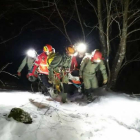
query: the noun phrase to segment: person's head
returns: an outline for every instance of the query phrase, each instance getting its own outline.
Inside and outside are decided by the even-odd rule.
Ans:
[[[43,51],[48,55],[51,53],[55,52],[54,48],[49,44],[47,44],[43,47]]]
[[[75,52],[75,50],[73,46],[71,45],[68,47],[66,47],[66,54],[69,56],[73,56]]]
[[[79,43],[76,43],[74,46],[75,49],[79,56],[82,57],[85,55],[87,48],[87,47],[86,43],[81,43],[83,42]]]
[[[97,63],[101,62],[102,58],[103,60],[102,53],[98,50],[94,50],[92,53],[91,60],[92,62],[96,62]]]
[[[85,55],[85,53],[78,53],[78,57],[81,58],[83,58]]]

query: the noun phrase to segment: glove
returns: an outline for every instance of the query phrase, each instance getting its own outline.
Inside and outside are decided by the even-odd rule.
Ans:
[[[33,76],[37,78],[39,76],[37,74],[29,73],[27,74],[27,78],[29,78],[31,76]]]
[[[20,78],[21,74],[19,71],[17,74]]]
[[[28,72],[27,77],[30,82],[32,82],[36,81],[38,75],[34,75],[33,73],[29,73]]]
[[[103,84],[106,84],[107,83],[107,79],[106,78],[103,82]]]

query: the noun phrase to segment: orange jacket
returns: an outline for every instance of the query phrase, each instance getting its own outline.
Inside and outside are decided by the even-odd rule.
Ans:
[[[42,52],[44,53],[42,53],[39,55],[34,63],[33,69],[32,72],[34,74],[36,69],[38,68],[38,70],[37,70],[39,73],[48,75],[49,71],[47,65],[46,61],[47,63],[47,57],[46,53]]]

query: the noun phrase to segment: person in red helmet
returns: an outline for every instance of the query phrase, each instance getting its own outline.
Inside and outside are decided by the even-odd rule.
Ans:
[[[43,52],[44,52],[48,55],[54,51],[54,49],[51,45],[47,44],[43,47]]]
[[[54,100],[57,100],[57,96],[58,98],[60,93],[61,98],[61,102],[65,103],[67,100],[67,94],[69,91],[69,87],[68,82],[69,84],[69,79],[68,75],[70,72],[71,61],[73,54],[74,56],[75,50],[73,46],[74,45],[69,45],[71,46],[66,47],[66,53],[62,55],[58,53],[50,55],[49,56],[47,60],[47,62],[49,70],[49,80],[53,83],[55,87],[58,91],[58,93],[52,93],[51,96]],[[60,89],[62,88],[62,93]]]
[[[36,72],[37,70],[38,75],[46,89],[50,87],[51,86],[49,82],[48,81],[48,76],[49,72],[48,69],[46,61],[47,62],[48,55],[54,52],[54,49],[51,45],[47,44],[43,47],[43,53],[42,53],[39,55],[38,56],[35,61],[33,66],[32,71],[29,75],[29,76],[33,76],[37,77]]]
[[[103,84],[106,84],[107,82],[107,75],[106,68],[103,61],[102,54],[99,50],[95,50],[95,52],[94,50],[90,56],[85,56],[82,61],[81,64],[80,70],[79,73],[80,76],[83,80],[84,85],[85,93],[87,96],[88,102],[92,102],[93,98],[92,100],[92,96],[91,94],[92,90],[98,88],[98,81],[96,77],[96,71],[98,71],[98,68],[101,72],[103,77]]]

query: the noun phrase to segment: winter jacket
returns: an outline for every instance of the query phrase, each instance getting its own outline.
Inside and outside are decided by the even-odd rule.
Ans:
[[[65,55],[67,54],[62,55],[58,53],[56,53],[52,61],[49,65],[49,79],[52,80],[53,80],[54,76],[54,73],[59,74],[60,74],[60,77],[64,79],[61,80],[65,83],[69,82],[68,81],[68,77],[66,73],[70,72],[71,60],[71,56]],[[50,58],[51,60],[51,56],[48,60],[48,62]]]
[[[71,71],[75,70],[78,66],[77,60],[75,56],[73,56],[71,62],[71,69],[70,67]]]
[[[49,75],[47,74],[49,73],[48,68],[46,63],[47,61],[47,57],[46,53],[42,52],[44,53],[42,53],[39,55],[38,56],[35,61],[34,64],[32,71],[32,72],[34,75],[37,68],[38,73]]]
[[[21,72],[25,66],[26,64],[28,68],[28,70],[29,72],[32,68],[33,64],[35,60],[36,59],[26,56],[23,60],[17,71],[17,72]]]
[[[79,70],[79,74],[82,78],[83,76],[92,77],[93,76],[94,77],[96,73],[96,71],[100,70],[102,74],[103,78],[103,80],[107,80],[107,77],[106,68],[103,61],[102,61],[99,63],[91,62],[90,58],[88,57],[84,57],[81,63],[80,72]]]

